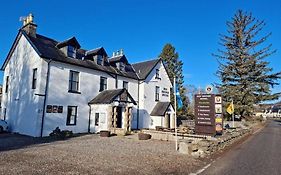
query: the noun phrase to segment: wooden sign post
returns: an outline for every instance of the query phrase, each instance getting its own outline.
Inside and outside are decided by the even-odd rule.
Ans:
[[[222,134],[222,128],[223,124],[222,123],[223,119],[222,114],[222,99],[220,95],[214,94],[196,94],[195,97],[195,132],[196,134],[207,135],[211,135],[213,136],[217,134]]]

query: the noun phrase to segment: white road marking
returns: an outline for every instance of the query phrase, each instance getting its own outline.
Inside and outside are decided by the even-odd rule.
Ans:
[[[261,130],[263,129],[263,127],[259,129],[252,134],[255,134]]]
[[[199,170],[195,173],[191,173],[188,175],[196,175],[200,174],[204,171],[209,167],[211,166],[211,163],[207,165],[206,166]],[[212,161],[212,163],[213,163],[213,162]]]

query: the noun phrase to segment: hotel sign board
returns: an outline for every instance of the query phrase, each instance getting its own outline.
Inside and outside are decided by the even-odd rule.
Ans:
[[[195,133],[197,134],[208,135],[212,135],[221,134],[222,132],[222,120],[223,122],[222,113],[222,99],[220,95],[216,94],[196,94],[195,97]]]

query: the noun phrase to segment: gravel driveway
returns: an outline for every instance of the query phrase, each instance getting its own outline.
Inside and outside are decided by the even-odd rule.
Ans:
[[[78,137],[63,141],[58,141],[33,145],[23,148],[0,152],[0,174],[78,174],[187,174],[193,171],[203,162],[199,160],[176,152],[174,142],[170,142],[153,140],[141,141],[137,140],[136,135],[123,137],[119,137],[101,138],[97,135],[83,135],[85,136]]]

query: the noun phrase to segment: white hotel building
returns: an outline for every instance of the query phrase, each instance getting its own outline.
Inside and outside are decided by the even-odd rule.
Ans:
[[[37,34],[37,25],[33,23],[33,18],[31,14],[24,20],[24,25],[19,31],[1,69],[4,73],[3,82],[2,113],[1,118],[7,121],[11,132],[15,132],[36,137],[47,136],[57,127],[63,130],[70,130],[76,133],[84,133],[88,132],[95,133],[101,130],[108,130],[114,133],[124,134],[134,129],[149,128],[153,129],[157,126],[167,127],[169,128],[174,127],[174,111],[170,101],[170,89],[172,85],[169,79],[165,68],[161,59],[146,61],[134,64],[130,64],[124,53],[117,53],[110,58],[103,47],[91,50],[82,49],[75,37],[59,42],[53,39]]]

